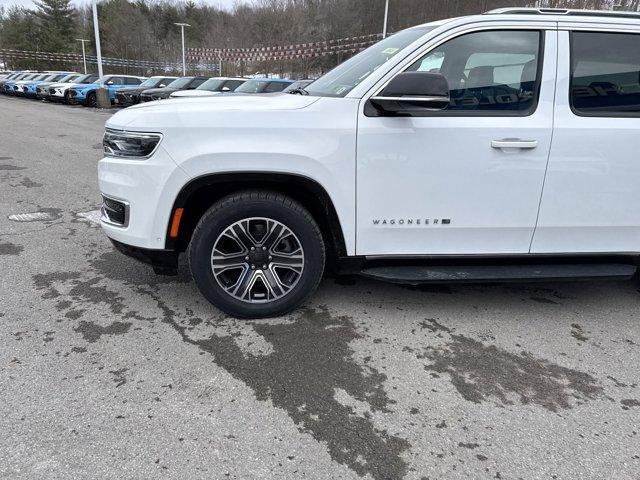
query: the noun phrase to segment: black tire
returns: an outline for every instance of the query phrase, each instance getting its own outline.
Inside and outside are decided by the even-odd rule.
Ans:
[[[70,95],[67,89],[64,94],[64,103],[68,105],[70,105]]]
[[[296,201],[286,196],[275,192],[260,190],[247,190],[230,195],[216,202],[201,218],[193,233],[188,251],[189,265],[194,279],[199,289],[209,302],[224,312],[236,318],[259,318],[279,316],[288,313],[302,304],[316,289],[323,275],[325,260],[325,248],[321,233],[316,222],[307,210]],[[270,219],[287,227],[295,236],[301,247],[304,258],[302,271],[297,278],[297,282],[282,297],[258,303],[237,298],[223,289],[213,272],[212,263],[213,248],[219,238],[229,227],[242,220],[256,217]]]
[[[96,92],[91,92],[87,94],[86,99],[86,104],[88,107],[97,108],[97,96]]]

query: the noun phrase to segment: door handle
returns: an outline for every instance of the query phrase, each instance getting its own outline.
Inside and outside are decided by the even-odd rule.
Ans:
[[[498,149],[505,149],[509,148],[516,149],[532,149],[537,147],[538,142],[535,140],[508,139],[507,139],[501,140],[495,140],[491,141],[491,147]]]

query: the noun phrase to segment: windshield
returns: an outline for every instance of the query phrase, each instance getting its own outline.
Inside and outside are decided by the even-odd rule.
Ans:
[[[390,59],[400,51],[436,27],[420,27],[405,30],[390,36],[361,52],[333,69],[305,88],[312,95],[343,97],[379,67]]]
[[[68,75],[60,79],[59,82],[72,82],[78,79],[80,75],[76,74],[71,74],[73,75]]]
[[[83,84],[88,84],[96,82],[98,79],[97,75],[93,74],[88,74],[83,76],[76,80],[76,83]]]
[[[237,93],[258,93],[263,90],[265,86],[269,83],[269,80],[249,80],[240,86],[234,91]]]
[[[225,81],[226,80],[222,79],[211,78],[196,88],[196,90],[219,91],[222,87]]]
[[[183,77],[175,80],[169,84],[168,83],[167,88],[174,88],[179,89],[184,87],[188,85],[193,79],[193,77]]]
[[[151,77],[146,80],[139,85],[139,87],[153,87],[157,85],[162,79],[162,77]]]

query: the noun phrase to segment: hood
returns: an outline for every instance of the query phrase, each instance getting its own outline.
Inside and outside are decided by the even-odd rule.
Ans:
[[[171,118],[204,112],[212,114],[228,111],[238,111],[255,112],[296,110],[305,108],[318,101],[321,97],[284,94],[272,94],[264,96],[256,95],[233,95],[229,96],[217,95],[207,98],[200,97],[194,98],[184,97],[144,103],[132,106],[117,113],[110,118],[107,123],[108,128],[124,129],[139,120],[140,126],[148,126],[153,129],[155,125],[161,125],[167,118]]]
[[[181,90],[173,92],[171,95],[172,98],[181,97],[209,97],[219,95],[221,94],[221,92],[204,90],[200,90],[194,89],[196,90]]]
[[[79,84],[71,82],[64,82],[62,83],[53,83],[49,86],[52,87],[56,88],[63,87],[67,87],[83,85],[84,84]]]
[[[142,93],[152,95],[166,93],[168,94],[179,90],[175,88],[163,87],[162,88],[158,88],[144,89]]]
[[[143,91],[149,90],[145,87],[131,87],[127,88],[119,89],[118,92],[127,94],[136,93],[140,93]]]

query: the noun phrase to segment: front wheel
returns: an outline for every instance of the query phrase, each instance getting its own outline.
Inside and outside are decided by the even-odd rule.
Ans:
[[[87,94],[86,101],[86,105],[90,107],[97,108],[97,94],[94,92],[90,92],[92,93]]]
[[[203,215],[192,236],[188,254],[191,271],[198,288],[211,303],[229,315],[240,318],[257,318],[278,316],[291,311],[303,303],[316,289],[322,277],[325,259],[324,243],[317,223],[304,207],[290,198],[274,192],[252,190],[231,195],[217,202]]]

